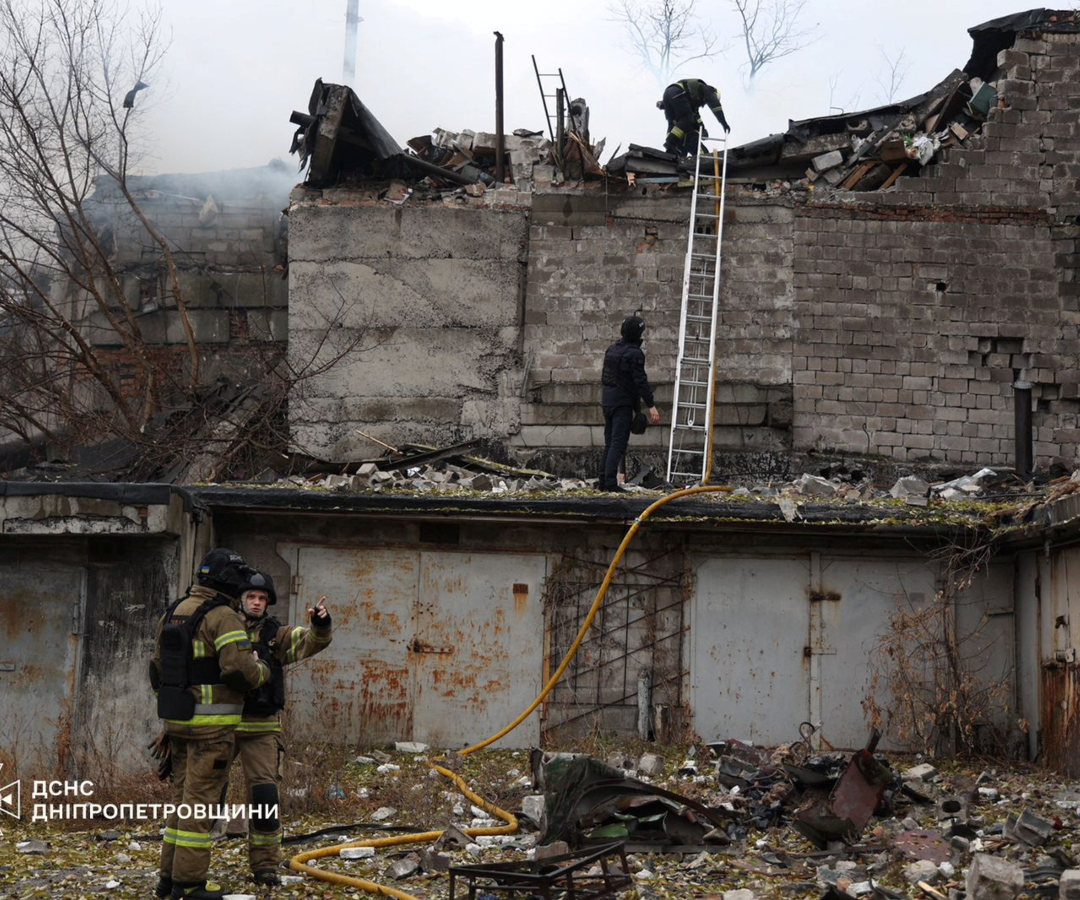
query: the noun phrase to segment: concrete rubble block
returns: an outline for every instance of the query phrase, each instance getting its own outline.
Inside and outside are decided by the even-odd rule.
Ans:
[[[1006,834],[1010,834],[1029,846],[1040,846],[1046,843],[1054,831],[1054,823],[1048,820],[1036,815],[1029,810],[1024,809],[1017,818],[1009,817],[1006,827]]]
[[[653,754],[645,754],[637,761],[637,770],[642,773],[648,775],[659,775],[663,770],[664,766],[664,762],[662,758]]]
[[[993,855],[982,853],[975,853],[966,878],[966,890],[968,900],[1013,900],[1024,886],[1024,872],[1019,866]]]
[[[563,841],[555,841],[549,844],[535,847],[535,859],[540,860],[567,854],[571,851],[567,842]]]
[[[843,153],[839,150],[834,150],[813,158],[812,163],[813,167],[819,174],[843,164]]]
[[[452,861],[449,856],[430,850],[425,850],[420,853],[420,861],[421,867],[425,873],[437,873],[448,872]]]
[[[374,821],[379,822],[384,821],[394,816],[397,812],[396,808],[388,807],[381,807],[371,814],[370,818]]]
[[[904,867],[904,877],[907,882],[911,884],[916,884],[921,881],[931,884],[935,883],[940,878],[940,874],[937,864],[929,860],[918,860],[909,864]]]
[[[472,477],[470,486],[472,490],[481,491],[488,491],[492,490],[494,483],[491,476],[483,472]]]
[[[339,857],[343,859],[360,859],[373,858],[376,854],[375,847],[343,847],[339,852]]]
[[[843,179],[843,172],[838,168],[834,168],[828,170],[823,173],[824,180],[831,186],[836,187]]]
[[[737,889],[735,890],[722,892],[721,895],[722,900],[756,900],[756,895],[751,889]]]
[[[938,774],[938,770],[932,765],[928,763],[924,763],[905,770],[903,774],[904,780],[916,780],[925,782],[928,781]]]
[[[546,809],[545,797],[542,795],[528,795],[522,799],[522,813],[540,826],[545,817]]]
[[[30,840],[16,843],[16,851],[22,854],[43,855],[48,851],[49,845],[45,842],[38,840]]]
[[[361,465],[355,474],[366,479],[370,479],[375,473],[379,471],[377,464],[369,462]]]
[[[1080,869],[1067,869],[1061,875],[1059,879],[1059,900],[1080,900]]]
[[[423,753],[430,749],[428,744],[419,742],[403,741],[395,742],[394,747],[396,751],[408,753]]]
[[[399,880],[407,878],[417,873],[420,869],[420,858],[418,854],[412,853],[407,856],[394,862],[388,870],[388,875],[395,880]]]
[[[472,842],[472,838],[467,835],[457,827],[453,825],[448,825],[443,831],[440,837],[433,843],[433,848],[437,850],[451,850],[464,848]],[[455,808],[455,815],[461,815]]]
[[[837,494],[838,486],[829,480],[821,477],[805,473],[793,483],[797,491],[805,496],[823,499],[832,498]]]
[[[937,803],[936,814],[938,818],[943,820],[950,819],[966,822],[969,816],[968,806],[967,802],[963,797],[946,797],[939,799]]]
[[[889,492],[892,497],[903,500],[910,505],[923,506],[928,506],[929,502],[928,496],[929,484],[922,479],[915,476],[906,476],[899,479]]]

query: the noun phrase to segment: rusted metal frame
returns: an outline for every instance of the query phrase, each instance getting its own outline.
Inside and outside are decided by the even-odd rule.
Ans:
[[[546,900],[551,900],[553,887],[567,900],[600,900],[630,886],[629,867],[626,857],[625,843],[603,845],[589,852],[581,851],[534,861],[493,864],[489,866],[455,866],[450,869],[450,899],[456,900],[456,878],[461,875],[467,880],[469,900],[475,900],[477,888],[476,879],[496,882],[484,885],[485,892],[497,892],[509,896],[516,893],[538,894]],[[613,874],[609,869],[606,857],[618,853],[622,869],[621,874]],[[599,863],[602,874],[589,876],[586,867],[591,868],[594,863]],[[574,881],[574,873],[583,869],[583,880]],[[541,867],[549,871],[540,872]]]
[[[652,615],[670,610],[683,605],[681,600],[658,608],[652,613],[645,614],[630,620],[628,615],[627,626],[644,621]],[[619,628],[609,631],[602,631],[595,637],[588,637],[583,640],[581,646],[584,647],[588,644],[602,639],[615,634],[626,626],[619,626]],[[679,632],[673,630],[670,634],[664,637],[655,639],[652,643],[666,640],[673,635]],[[643,644],[639,649],[644,649],[652,644]]]
[[[633,566],[623,565],[622,570],[627,573],[650,579],[656,582],[663,582],[682,581],[683,576],[659,575],[649,571],[649,567],[653,566],[661,560],[676,553],[685,553],[683,549],[662,550],[658,555]],[[564,554],[564,558],[605,572],[609,562],[602,562],[570,556]]]
[[[551,730],[561,728],[571,723],[587,717],[595,713],[598,709],[594,707],[576,712],[557,722],[548,724],[545,730]],[[662,677],[658,682],[654,681],[654,685],[678,682],[685,674],[681,671]],[[626,701],[636,696],[636,691],[632,694],[628,694],[617,700],[604,706],[617,706],[624,705]]]
[[[672,632],[662,637],[655,639],[650,643],[637,648],[633,651],[627,652],[611,658],[608,662],[582,668],[577,670],[579,674],[587,674],[604,668],[608,666],[630,658],[636,652],[655,647],[672,639],[680,636],[686,629],[685,626],[679,630]],[[634,694],[628,693],[623,697],[636,696],[636,687]]]

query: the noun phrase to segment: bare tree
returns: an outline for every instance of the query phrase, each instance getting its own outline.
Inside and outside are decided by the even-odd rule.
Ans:
[[[155,220],[138,177],[132,175],[140,140],[137,124],[165,51],[158,10],[132,14],[110,0],[0,0],[0,441],[15,436],[28,444],[45,440],[62,449],[115,437],[135,451],[139,469],[129,475],[147,477],[199,456],[201,471],[211,474],[271,444],[280,448],[288,444],[285,408],[299,381],[316,376],[357,350],[365,339],[362,328],[343,340],[331,321],[307,354],[286,359],[282,342],[243,337],[228,363],[197,343],[185,296],[184,251]],[[181,342],[148,332],[148,312],[161,307],[176,322]],[[140,284],[162,286],[149,303],[140,294]]]
[[[902,49],[892,57],[886,50],[879,45],[877,49],[884,62],[884,64],[875,77],[875,82],[879,88],[879,98],[883,104],[890,104],[894,102],[906,78],[907,73],[910,66],[906,58],[906,51]]]
[[[625,31],[625,49],[637,58],[642,67],[649,71],[661,89],[670,83],[674,74],[683,66],[692,61],[707,58],[723,52],[724,48],[718,47],[716,37],[709,27],[700,21],[696,13],[696,0],[619,0],[609,7],[609,11]]]
[[[856,109],[859,102],[861,92],[857,90],[849,96],[846,102],[841,105],[838,102],[838,95],[842,73],[842,69],[835,69],[830,74],[828,83],[829,87],[829,94],[828,107],[831,113],[841,114],[848,111]]]
[[[808,0],[730,0],[740,18],[748,69],[748,81],[752,82],[764,67],[774,61],[793,54],[814,40],[818,24],[804,25],[802,19]]]

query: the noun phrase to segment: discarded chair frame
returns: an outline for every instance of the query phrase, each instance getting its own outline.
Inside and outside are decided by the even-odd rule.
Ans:
[[[455,880],[459,877],[466,879],[467,900],[476,900],[479,891],[505,897],[537,896],[546,900],[594,900],[612,896],[632,885],[624,843],[619,842],[583,851],[569,853],[538,860],[475,866],[455,866],[450,869],[450,900],[458,900]],[[618,855],[621,872],[611,872],[608,856]],[[597,863],[602,872],[592,875],[587,873]]]

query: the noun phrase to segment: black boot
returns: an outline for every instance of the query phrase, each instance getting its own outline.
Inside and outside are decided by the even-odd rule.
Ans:
[[[171,896],[172,900],[223,900],[225,892],[219,885],[203,881],[194,883],[173,883]]]
[[[254,880],[257,884],[265,886],[277,886],[281,884],[281,880],[277,870],[270,868],[262,868],[254,870],[253,874]]]
[[[173,884],[171,876],[160,875],[157,885],[154,892],[157,898],[170,898]]]

